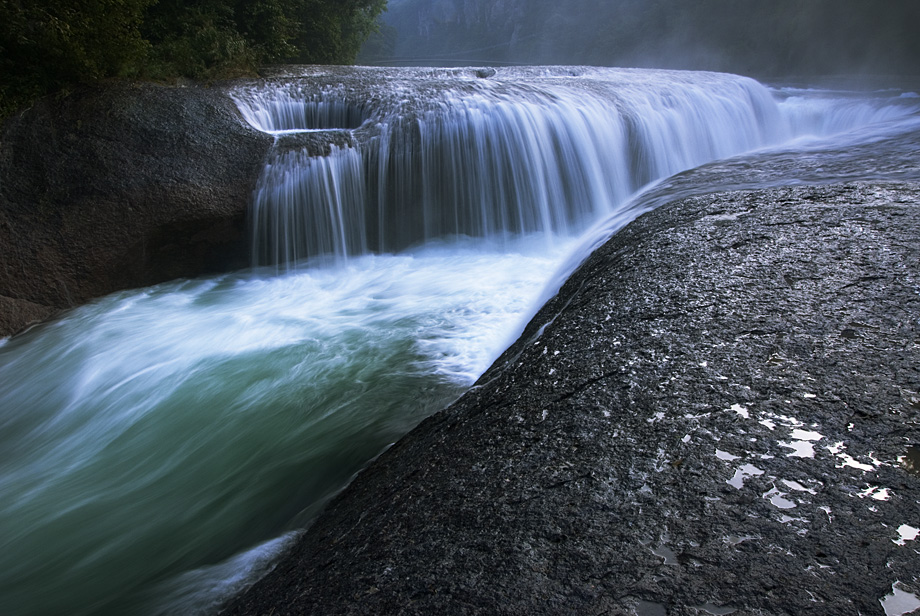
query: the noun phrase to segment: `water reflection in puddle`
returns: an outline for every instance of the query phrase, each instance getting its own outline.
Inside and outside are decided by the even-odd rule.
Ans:
[[[898,458],[898,461],[904,466],[907,471],[920,475],[920,446],[912,446],[907,447],[906,454]]]
[[[847,453],[844,452],[845,446],[843,442],[838,442],[833,445],[825,448],[840,460],[840,463],[836,464],[836,468],[851,467],[866,472],[875,470],[876,465],[863,463],[857,460]],[[878,462],[873,458],[870,455],[870,459],[874,462]]]
[[[772,505],[781,509],[789,509],[797,507],[795,503],[785,498],[785,493],[780,492],[775,486],[772,489],[762,495],[763,498],[769,500]]]
[[[792,490],[802,492],[806,492],[813,495],[818,494],[815,490],[808,488],[800,483],[796,481],[788,480],[782,480],[782,483]]]
[[[915,540],[920,534],[920,529],[911,526],[903,523],[897,530],[900,536],[898,540],[893,540],[894,543],[902,546],[907,544],[905,542]]]
[[[750,464],[744,464],[741,468],[737,469],[733,477],[726,482],[738,489],[742,489],[745,480],[755,476],[763,475],[764,471]]]
[[[861,498],[864,498],[868,497],[875,500],[882,501],[890,500],[891,497],[890,488],[881,488],[877,486],[869,486],[857,495]]]
[[[892,586],[892,592],[879,600],[884,610],[886,616],[903,616],[912,612],[920,607],[920,599],[915,594],[901,590],[899,587],[900,582],[895,582]]]
[[[736,546],[747,541],[759,539],[759,537],[751,535],[738,536],[734,535],[723,537],[723,541],[727,544],[732,547]]]
[[[637,616],[666,616],[667,612],[665,606],[659,603],[641,600],[640,600],[636,607],[636,612]]]

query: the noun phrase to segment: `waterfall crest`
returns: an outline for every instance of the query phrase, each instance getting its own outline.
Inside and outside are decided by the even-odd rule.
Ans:
[[[898,114],[891,105],[880,111],[864,102],[805,99],[788,92],[778,96],[753,79],[727,74],[615,69],[550,67],[489,70],[459,69],[341,69],[324,72],[313,69],[233,92],[242,114],[255,128],[276,135],[280,144],[296,135],[310,134],[309,146],[278,148],[267,165],[253,201],[253,264],[292,267],[298,260],[323,255],[341,259],[370,252],[393,252],[436,239],[465,236],[498,238],[535,232],[567,236],[610,214],[641,186],[709,161],[783,142],[798,135],[834,133]],[[323,145],[324,135],[339,143],[347,133],[347,147]]]

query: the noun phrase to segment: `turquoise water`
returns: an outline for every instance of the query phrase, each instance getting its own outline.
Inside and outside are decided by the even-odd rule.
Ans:
[[[112,295],[0,345],[0,452],[0,529],[0,591],[5,615],[154,613],[158,604],[188,601],[181,614],[214,600],[210,586],[226,589],[227,581],[283,547],[282,539],[211,571],[197,571],[192,596],[174,597],[181,572],[212,565],[303,524],[370,459],[429,414],[453,400],[500,353],[533,309],[547,277],[571,243],[542,240],[491,251],[487,245],[436,247],[397,256],[366,256],[338,266],[314,267],[274,278],[248,273],[175,283]]]

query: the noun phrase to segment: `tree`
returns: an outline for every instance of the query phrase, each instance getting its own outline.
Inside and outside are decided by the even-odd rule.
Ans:
[[[299,53],[288,59],[295,62],[312,63],[349,64],[354,62],[362,44],[376,27],[376,19],[386,6],[386,0],[343,0],[333,3],[323,0],[301,0],[296,14],[301,24],[294,43]]]
[[[72,84],[86,82],[106,77],[136,74],[141,68],[149,46],[138,31],[145,11],[155,0],[0,0],[0,74],[4,75],[0,94],[0,112],[23,101]]]
[[[152,44],[153,65],[158,73],[176,73],[190,77],[202,77],[254,70],[259,65],[270,63],[304,63],[349,64],[354,62],[361,45],[376,26],[376,18],[386,6],[386,0],[194,0],[160,0],[148,10],[143,30]]]
[[[345,64],[353,63],[363,42],[375,28],[378,15],[386,8],[386,0],[0,0],[0,119],[40,95],[109,77],[145,77],[165,80],[177,77],[208,78],[253,74],[261,64],[295,62]]]

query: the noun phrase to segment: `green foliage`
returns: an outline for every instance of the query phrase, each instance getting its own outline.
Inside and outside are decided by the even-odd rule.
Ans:
[[[386,8],[386,0],[159,0],[149,10],[142,30],[152,45],[152,66],[157,76],[175,74],[199,78],[251,72],[260,64],[275,63],[305,63],[348,64],[353,62],[362,43],[375,28],[377,16]]]
[[[205,79],[251,74],[263,63],[352,63],[365,39],[375,30],[377,17],[386,7],[386,0],[0,0],[0,119],[39,96],[80,84],[113,77],[145,77],[159,79],[182,77]]]
[[[255,48],[262,62],[267,63],[280,62],[295,56],[299,52],[293,42],[301,27],[297,14],[298,2],[291,0],[263,0],[259,2],[245,1],[237,1],[235,11],[235,22],[238,30]]]
[[[0,0],[0,85],[0,113],[7,112],[36,96],[72,85],[106,77],[130,75],[140,70],[148,48],[138,29],[147,6],[156,0]]]
[[[237,30],[234,7],[226,1],[216,0],[200,0],[191,2],[180,0],[158,0],[147,12],[142,28],[143,33],[152,46],[147,67],[150,76],[162,79],[173,77],[208,78],[225,76],[252,71],[259,58],[251,42]]]
[[[300,53],[290,60],[307,63],[346,64],[353,63],[363,42],[375,28],[377,17],[386,6],[386,0],[341,0],[333,5],[323,0],[307,0],[301,3],[297,14],[301,24],[301,28],[295,40]]]
[[[386,8],[386,0],[196,0],[160,0],[149,9],[143,27],[143,32],[152,45],[150,69],[154,76],[182,75],[187,77],[204,78],[252,72],[258,65],[272,63],[298,63],[349,64],[353,62],[362,44],[375,28],[377,16]]]

